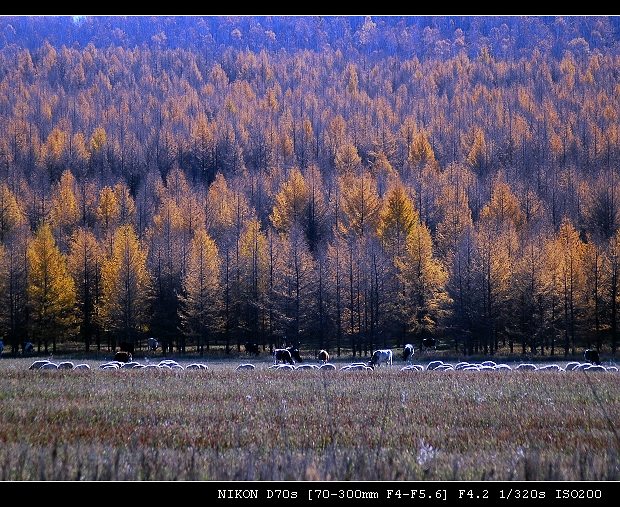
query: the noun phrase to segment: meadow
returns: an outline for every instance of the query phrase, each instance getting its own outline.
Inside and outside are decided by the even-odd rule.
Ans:
[[[372,372],[270,371],[260,361],[255,371],[234,371],[237,362],[216,362],[206,371],[157,371],[133,370],[103,371],[27,371],[31,359],[0,359],[0,480],[620,480],[620,444],[616,428],[620,419],[620,387],[617,373],[558,372],[400,372],[397,366]]]

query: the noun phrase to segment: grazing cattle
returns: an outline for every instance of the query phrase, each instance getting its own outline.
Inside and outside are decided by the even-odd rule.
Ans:
[[[412,362],[413,360],[414,352],[414,348],[412,344],[406,344],[404,348],[402,357],[405,362]]]
[[[290,353],[293,360],[302,364],[303,360],[300,355],[299,349],[296,347],[291,346],[286,348]]]
[[[130,352],[128,353],[134,354],[134,343],[132,342],[121,342],[120,341],[119,346],[120,351]]]
[[[584,359],[589,362],[593,364],[600,365],[601,363],[599,353],[597,350],[591,349],[587,349],[584,353]]]
[[[3,341],[1,339],[0,341],[0,356],[3,353],[4,345]]]
[[[384,349],[382,350],[378,350],[374,351],[371,359],[368,364],[371,367],[379,366],[383,363],[390,366],[392,365],[392,351],[388,349]]]
[[[422,344],[424,348],[436,348],[436,342],[435,338],[429,337],[422,339]]]
[[[114,361],[122,362],[123,363],[127,363],[132,361],[132,355],[130,352],[124,351],[120,351],[116,353],[114,357]]]
[[[23,346],[23,353],[24,355],[28,355],[33,353],[33,343],[31,342],[25,342]]]
[[[274,349],[274,364],[283,363],[288,363],[292,365],[295,363],[292,358],[291,353],[288,349]]]
[[[156,351],[159,346],[159,345],[158,341],[154,338],[153,337],[149,337],[147,340],[147,345],[149,350],[152,351]]]
[[[318,357],[318,359],[319,363],[324,364],[328,362],[329,360],[329,355],[327,351],[325,350],[320,350],[317,357]]]
[[[247,342],[244,346],[247,354],[253,354],[257,356],[260,354],[260,348],[258,344],[257,343]]]

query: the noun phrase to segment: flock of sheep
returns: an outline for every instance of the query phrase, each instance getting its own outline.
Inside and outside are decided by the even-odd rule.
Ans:
[[[412,364],[402,367],[399,371],[531,371],[571,371],[606,372],[618,372],[618,367],[612,366],[594,365],[590,363],[570,362],[564,367],[554,364],[537,366],[530,363],[523,363],[513,367],[506,364],[497,364],[491,360],[478,363],[461,362],[454,364],[446,363],[440,360],[430,361],[426,366],[419,364]],[[201,363],[194,363],[184,366],[173,360],[167,359],[156,363],[142,364],[136,361],[125,362],[115,361],[109,361],[100,365],[98,369],[107,370],[130,369],[188,370],[209,370],[208,365]],[[329,370],[352,371],[374,371],[366,362],[355,362],[339,367],[331,363],[315,364],[274,364],[268,367],[269,370],[315,370],[324,371]],[[28,369],[33,370],[89,370],[92,368],[87,364],[75,364],[69,361],[57,363],[47,360],[37,360]],[[238,370],[255,370],[256,365],[248,363],[243,363],[234,368]]]

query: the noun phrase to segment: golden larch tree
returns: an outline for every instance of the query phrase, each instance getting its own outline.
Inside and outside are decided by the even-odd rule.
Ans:
[[[205,346],[209,351],[210,337],[218,331],[221,325],[221,319],[220,274],[221,262],[217,246],[213,240],[203,228],[196,231],[191,243],[186,270],[183,279],[183,293],[179,296],[181,304],[180,309],[180,319],[185,333],[197,340],[197,345],[202,355]]]
[[[53,237],[50,225],[45,223],[39,227],[27,249],[28,271],[28,291],[30,315],[31,334],[39,346],[43,343],[46,353],[51,339],[53,350],[55,354],[58,336],[66,338],[72,335],[75,329],[75,305],[76,301],[75,284],[68,270],[66,260],[59,250]]]
[[[144,331],[148,322],[148,308],[151,291],[151,279],[147,269],[146,262],[147,254],[141,246],[132,225],[125,225],[118,228],[114,234],[111,255],[104,260],[102,266],[102,287],[101,316],[106,330],[124,342],[133,343],[138,332]]]

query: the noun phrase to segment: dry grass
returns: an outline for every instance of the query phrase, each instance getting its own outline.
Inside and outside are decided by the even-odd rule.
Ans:
[[[397,371],[353,372],[317,372],[234,371],[232,365],[205,371],[27,371],[24,360],[0,360],[0,479],[5,480],[170,480],[408,480],[431,479],[468,480],[491,479],[506,480],[620,480],[619,445],[613,426],[620,422],[620,387],[617,373],[590,374],[588,383],[584,372],[401,372]]]

